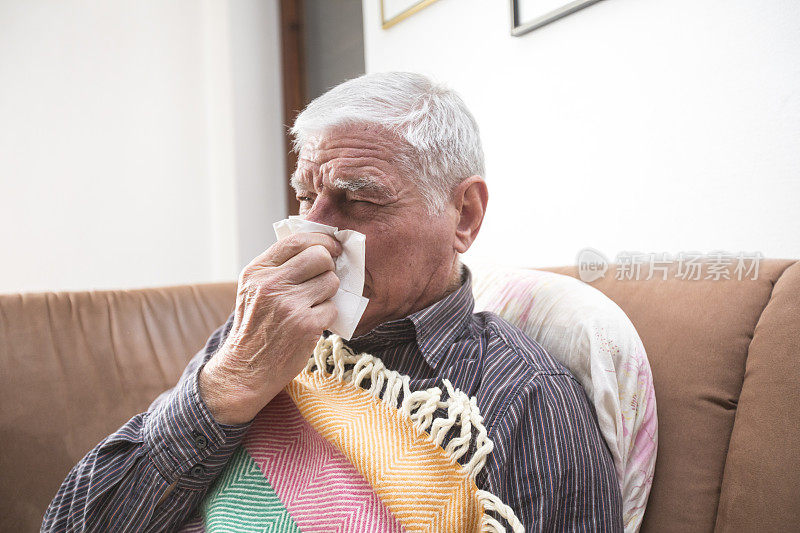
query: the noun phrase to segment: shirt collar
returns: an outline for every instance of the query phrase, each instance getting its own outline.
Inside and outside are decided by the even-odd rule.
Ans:
[[[447,346],[466,328],[474,307],[471,274],[467,266],[462,266],[462,275],[460,287],[437,302],[404,318],[383,323],[364,335],[352,339],[348,344],[356,351],[373,351],[397,343],[415,341],[427,363],[434,368],[443,356]]]

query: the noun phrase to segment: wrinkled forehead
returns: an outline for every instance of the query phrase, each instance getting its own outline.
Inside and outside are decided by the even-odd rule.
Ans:
[[[379,126],[363,124],[338,127],[327,131],[319,135],[308,137],[300,148],[298,155],[298,164],[292,182],[325,182],[335,179],[359,179],[367,176],[384,180],[403,180],[404,161],[408,156],[410,145],[399,136]]]

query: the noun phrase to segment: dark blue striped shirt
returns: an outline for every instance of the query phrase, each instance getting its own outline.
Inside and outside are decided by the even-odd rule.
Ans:
[[[480,488],[491,491],[512,507],[528,531],[622,531],[621,495],[612,460],[598,428],[594,411],[576,378],[520,330],[491,313],[475,313],[468,270],[461,287],[437,303],[406,318],[389,322],[348,343],[355,351],[367,351],[381,358],[387,367],[409,375],[412,391],[441,385],[441,379],[448,378],[454,386],[475,397],[494,449],[477,481]],[[156,531],[175,530],[190,517],[240,442],[249,425],[223,426],[215,422],[198,394],[197,377],[199,370],[220,345],[232,324],[232,317],[210,337],[205,347],[192,359],[176,387],[157,398],[147,413],[138,415],[88,453],[69,474],[44,516],[43,531]]]

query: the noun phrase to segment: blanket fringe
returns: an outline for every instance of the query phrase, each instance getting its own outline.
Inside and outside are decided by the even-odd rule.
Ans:
[[[486,511],[493,511],[505,519],[512,529],[513,533],[524,533],[524,527],[509,506],[504,503],[496,496],[488,491],[478,490],[478,498]],[[484,512],[481,525],[482,531],[493,533],[504,533],[505,529],[499,522],[488,514]]]
[[[451,429],[458,428],[458,433],[444,447],[445,453],[456,463],[467,453],[474,441],[475,448],[469,460],[459,465],[473,482],[485,465],[487,458],[494,446],[488,435],[478,408],[476,399],[453,387],[449,380],[442,379],[448,396],[442,401],[443,391],[438,387],[412,392],[409,387],[410,377],[385,367],[381,359],[366,353],[357,355],[335,334],[318,341],[313,355],[307,363],[304,371],[310,373],[315,371],[330,375],[336,379],[360,387],[365,380],[369,380],[369,387],[364,389],[374,397],[396,408],[402,392],[402,402],[399,409],[420,431],[428,433],[436,444],[441,446]],[[514,533],[524,532],[524,529],[511,508],[490,492],[479,490],[478,497],[485,510],[495,512],[508,522]],[[494,533],[506,531],[499,522],[488,514],[483,514],[481,530]],[[446,409],[447,418],[434,416],[438,409]]]

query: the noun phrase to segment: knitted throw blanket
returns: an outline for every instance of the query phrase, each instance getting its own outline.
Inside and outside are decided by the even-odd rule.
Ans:
[[[195,519],[183,527],[182,531],[277,531],[357,532],[442,531],[453,532],[506,531],[498,519],[504,519],[515,533],[524,530],[511,509],[491,493],[477,489],[475,478],[493,449],[475,401],[443,379],[444,390],[437,388],[412,392],[409,388],[409,377],[385,368],[380,359],[367,354],[356,355],[334,335],[320,339],[304,371],[261,411],[246,434],[244,441],[206,496]]]

